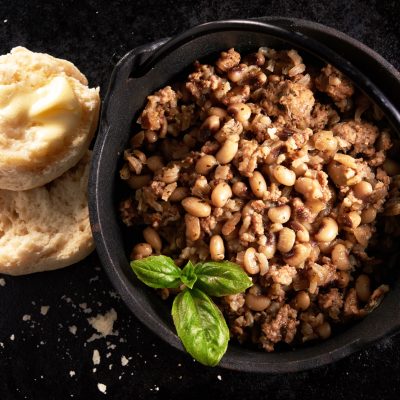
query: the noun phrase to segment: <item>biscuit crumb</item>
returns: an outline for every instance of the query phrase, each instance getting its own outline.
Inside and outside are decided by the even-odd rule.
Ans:
[[[96,348],[93,352],[92,360],[94,365],[99,365],[100,363],[101,358],[100,355],[99,351]]]
[[[86,341],[89,342],[101,338],[103,338],[109,335],[118,335],[118,332],[113,332],[113,325],[117,318],[117,313],[113,308],[104,315],[99,314],[95,317],[88,318],[89,323],[99,334],[94,334]]]
[[[99,391],[103,393],[104,394],[106,394],[107,386],[105,384],[99,383],[97,385]]]
[[[77,327],[74,325],[68,327],[70,333],[74,335],[75,335],[77,331]]]
[[[51,306],[41,306],[40,313],[44,316],[46,315],[50,307]]]
[[[129,360],[124,356],[122,356],[121,359],[121,364],[122,366],[126,366],[129,362]]]

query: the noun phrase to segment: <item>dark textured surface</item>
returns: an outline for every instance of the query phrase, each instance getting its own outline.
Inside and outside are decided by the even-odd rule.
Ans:
[[[201,367],[186,356],[172,349],[147,330],[132,316],[113,290],[94,255],[79,265],[55,272],[17,278],[5,277],[5,286],[0,286],[0,399],[81,399],[110,398],[114,399],[191,398],[205,398],[332,399],[365,398],[396,399],[400,388],[400,334],[328,367],[301,373],[280,376],[254,375]],[[342,1],[332,2],[310,1],[199,1],[195,2],[151,1],[129,2],[62,1],[50,3],[14,0],[0,2],[0,53],[8,52],[12,46],[21,45],[71,60],[87,75],[92,85],[100,85],[104,94],[112,66],[128,50],[138,45],[163,37],[173,35],[197,23],[218,19],[256,17],[263,15],[277,15],[311,19],[342,30],[373,48],[400,68],[399,7],[396,1]],[[114,308],[119,317],[113,326],[118,335],[87,342],[94,332],[86,319]],[[102,357],[99,365],[93,365],[92,354],[96,348]],[[97,387],[98,382],[107,385],[107,395],[100,393]],[[41,314],[41,306],[51,306],[45,316]],[[123,356],[130,360],[127,366],[120,365]]]

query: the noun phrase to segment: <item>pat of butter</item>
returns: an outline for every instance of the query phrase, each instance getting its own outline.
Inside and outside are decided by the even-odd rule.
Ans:
[[[61,146],[66,138],[73,135],[79,124],[82,110],[79,102],[74,92],[67,79],[59,76],[52,79],[46,84],[38,88],[27,87],[21,84],[15,85],[6,85],[0,86],[0,118],[15,130],[16,128],[22,131],[30,130],[28,146],[39,155],[45,154],[50,150]],[[27,140],[26,135],[22,134],[21,139]]]

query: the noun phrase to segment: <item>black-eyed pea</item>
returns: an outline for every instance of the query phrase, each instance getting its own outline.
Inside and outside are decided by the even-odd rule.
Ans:
[[[301,177],[296,179],[295,186],[295,190],[299,193],[300,193],[308,200],[315,200],[319,199],[323,197],[323,195],[321,187],[319,183],[316,179],[314,179],[307,177]]]
[[[295,242],[296,236],[295,232],[291,229],[286,227],[283,227],[279,232],[279,236],[277,245],[277,249],[282,253],[286,253],[290,251],[292,249]]]
[[[143,232],[143,236],[146,242],[150,244],[153,249],[157,252],[161,252],[162,246],[162,242],[160,237],[158,233],[155,229],[151,227],[146,227]]]
[[[304,175],[308,169],[308,167],[306,163],[302,163],[298,164],[296,162],[295,166],[292,166],[292,169],[296,175],[296,177],[300,177]]]
[[[211,214],[211,207],[208,203],[201,199],[196,197],[185,197],[187,198],[183,199],[181,203],[186,212],[196,217],[202,218],[207,217]]]
[[[260,245],[258,249],[259,252],[265,255],[268,260],[274,257],[276,250],[276,244],[274,243],[268,243],[265,245]]]
[[[360,226],[354,229],[353,232],[354,236],[358,243],[367,248],[369,240],[371,236],[371,230],[369,226],[365,225],[360,225]]]
[[[175,188],[168,200],[172,202],[179,202],[181,201],[189,195],[189,189],[185,187],[178,187],[176,188]]]
[[[336,221],[332,218],[328,217],[322,218],[322,222],[318,232],[314,236],[317,241],[322,242],[330,242],[335,239],[338,234],[338,225]]]
[[[311,211],[312,214],[316,215],[326,208],[326,203],[320,200],[307,200],[305,204],[307,208]]]
[[[145,132],[145,137],[147,142],[151,144],[157,142],[157,141],[159,137],[157,133],[153,131],[149,130],[148,130],[146,131]]]
[[[245,183],[241,181],[236,181],[232,186],[232,191],[236,196],[241,197],[246,197],[248,193],[248,189],[246,184]]]
[[[220,119],[218,116],[214,115],[210,115],[210,116],[206,118],[200,128],[200,130],[207,130],[211,132],[215,132],[219,130],[220,128]]]
[[[225,109],[218,107],[211,107],[210,109],[209,107],[208,113],[211,117],[213,115],[219,117],[217,118],[223,119],[227,117],[228,115],[227,111]]]
[[[213,155],[202,155],[204,156],[200,157],[196,163],[195,167],[195,171],[199,174],[206,175],[217,165],[217,161]]]
[[[156,172],[162,168],[164,167],[164,163],[162,157],[157,155],[153,156],[152,156],[147,159],[147,166],[152,172]]]
[[[311,246],[309,246],[305,244],[296,244],[290,252],[284,255],[284,260],[288,265],[296,267],[300,267],[307,259],[309,256],[311,252]]]
[[[377,212],[376,209],[371,206],[363,210],[361,214],[361,223],[364,224],[368,224],[374,222],[377,216]]]
[[[132,177],[131,175],[127,181],[128,186],[129,184],[129,187],[135,190],[139,189],[147,185],[151,180],[151,175],[133,175]]]
[[[268,218],[274,223],[279,223],[283,224],[289,221],[291,214],[291,210],[290,206],[286,205],[282,205],[282,206],[273,207],[268,210]]]
[[[217,166],[214,172],[214,179],[219,180],[226,180],[228,179],[231,172],[230,167],[227,165],[221,165]]]
[[[281,231],[283,229],[283,225],[280,223],[272,223],[269,228],[269,232],[273,233],[277,233]]]
[[[349,177],[348,172],[348,168],[343,165],[339,164],[338,162],[332,161],[332,162],[328,164],[327,171],[329,176],[337,186],[343,186],[347,184],[347,181]],[[355,174],[356,173],[352,174],[354,176]]]
[[[144,131],[140,131],[140,132],[133,136],[131,140],[130,141],[132,148],[138,148],[142,146],[145,136],[145,135]]]
[[[333,247],[333,242],[318,242],[318,248],[322,254],[327,255],[331,254]]]
[[[350,280],[350,276],[349,272],[340,270],[338,271],[337,272],[337,284],[339,288],[346,288],[349,284]]]
[[[253,175],[249,178],[249,183],[252,190],[252,191],[257,198],[262,198],[265,194],[267,190],[267,185],[264,176],[258,171],[254,171]]]
[[[225,251],[224,242],[221,236],[219,235],[213,235],[210,240],[209,249],[212,260],[216,261],[220,261],[224,259],[225,255]]]
[[[245,252],[243,260],[243,262],[245,269],[248,274],[253,275],[259,273],[260,271],[256,256],[256,252],[255,248],[251,247],[249,247]]]
[[[352,211],[348,213],[348,217],[352,228],[357,228],[361,223],[361,218],[360,214],[356,211]]]
[[[245,298],[245,302],[247,307],[253,311],[259,312],[263,311],[269,307],[271,303],[271,301],[269,297],[261,295],[256,295],[249,293],[247,293]]]
[[[133,248],[131,254],[131,259],[136,260],[144,258],[150,256],[152,253],[152,248],[150,244],[146,243],[137,243]]]
[[[364,200],[368,198],[371,193],[372,195],[373,190],[372,185],[368,182],[365,181],[361,181],[352,187],[354,192],[354,195],[358,198],[362,200]]]
[[[351,267],[348,251],[346,247],[343,244],[339,243],[340,244],[336,244],[332,250],[331,256],[332,262],[336,267],[338,270],[345,271],[349,270]]]
[[[246,72],[248,68],[247,65],[243,64],[239,64],[239,65],[235,67],[230,69],[227,73],[228,79],[232,82],[238,82],[244,78],[245,76],[245,72]]]
[[[301,310],[303,311],[307,309],[310,305],[311,301],[310,300],[309,294],[305,291],[301,291],[297,293],[294,300],[294,306],[297,310]]]
[[[334,160],[339,163],[354,170],[357,170],[358,166],[355,159],[349,155],[340,153],[336,153],[334,157]]]
[[[145,154],[141,151],[136,149],[137,150],[133,150],[132,154],[137,158],[144,164],[146,163],[147,158]]]
[[[232,161],[236,154],[238,150],[238,141],[234,140],[227,139],[223,144],[221,148],[217,151],[216,157],[217,161],[222,164],[226,164]]]
[[[186,238],[191,241],[195,241],[199,239],[201,234],[201,229],[200,222],[199,218],[194,216],[190,214],[185,214],[185,230]]]
[[[309,242],[310,238],[309,232],[304,225],[297,221],[293,221],[290,223],[290,227],[296,232],[296,237],[299,242],[305,243]]]
[[[171,165],[173,166],[165,167],[163,168],[161,173],[160,180],[165,183],[169,184],[178,181],[180,169],[181,168],[177,165]]]
[[[355,286],[357,297],[363,302],[367,302],[369,299],[371,295],[370,283],[370,279],[368,275],[364,274],[362,274],[356,279]]]
[[[244,103],[233,103],[235,104],[231,104],[228,108],[228,113],[229,113],[238,121],[242,123],[247,121],[250,119],[251,115],[251,110],[249,106]]]
[[[327,323],[326,321],[324,322],[316,328],[317,333],[321,339],[328,339],[331,335],[331,326],[328,321]]]
[[[323,152],[334,153],[337,149],[338,144],[336,136],[334,138],[332,131],[319,131],[313,135],[314,144],[316,149]]]
[[[280,81],[281,79],[280,75],[272,74],[268,76],[268,81],[274,83],[276,83]]]
[[[295,172],[289,169],[282,165],[278,165],[273,168],[273,175],[276,180],[281,184],[287,186],[292,186],[295,184],[296,180],[296,176]]]
[[[216,185],[211,194],[211,200],[212,204],[216,207],[224,207],[226,203],[232,196],[232,191],[229,185],[225,182],[221,182],[217,185]]]
[[[259,267],[260,270],[259,273],[262,277],[264,275],[268,272],[269,268],[269,263],[267,258],[265,254],[257,252],[256,253],[256,257]]]

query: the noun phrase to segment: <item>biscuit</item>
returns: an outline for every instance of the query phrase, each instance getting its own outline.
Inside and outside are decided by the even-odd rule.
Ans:
[[[52,182],[45,186],[25,191],[16,191],[0,190],[0,273],[12,275],[20,275],[49,270],[59,269],[77,262],[86,257],[94,249],[94,245],[89,220],[87,200],[87,185],[91,153],[88,151],[77,165]]]
[[[86,77],[70,62],[45,54],[32,52],[22,47],[15,47],[10,53],[0,57],[0,189],[15,190],[26,190],[41,186],[60,176],[78,162],[87,150],[97,127],[100,102],[99,88],[89,88]]]

